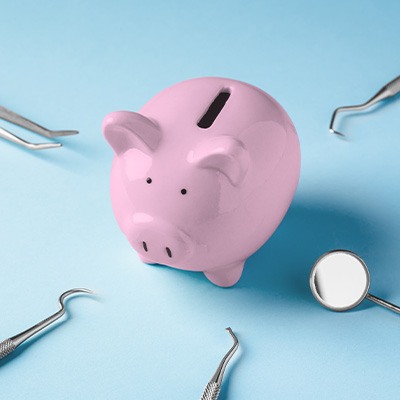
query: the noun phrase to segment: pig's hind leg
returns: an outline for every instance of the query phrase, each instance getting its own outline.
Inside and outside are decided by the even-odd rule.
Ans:
[[[229,287],[235,285],[239,280],[242,274],[244,265],[244,261],[241,261],[234,264],[231,264],[228,266],[220,268],[210,271],[205,271],[204,273],[207,278],[213,283],[218,286],[223,287]]]

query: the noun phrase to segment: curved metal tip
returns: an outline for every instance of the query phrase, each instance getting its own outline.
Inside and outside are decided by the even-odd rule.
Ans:
[[[94,295],[95,293],[95,292],[89,289],[83,288],[73,288],[61,294],[59,300],[60,303],[63,307],[63,302],[66,297],[76,294],[81,293],[89,294]]]
[[[73,293],[83,293],[94,294],[95,292],[93,290],[85,288],[75,288],[71,289],[64,293],[66,293],[68,292],[72,294]]]
[[[233,346],[231,347],[222,360],[219,365],[219,366],[216,371],[211,380],[211,382],[214,382],[220,385],[222,384],[223,376],[227,366],[230,360],[238,348],[239,346],[239,342],[236,336],[230,327],[229,327],[225,329],[228,331],[232,338],[234,342]]]
[[[235,352],[239,344],[238,340],[236,336],[230,327],[227,327],[226,329],[230,334],[232,337],[234,341],[234,346],[236,346]]]
[[[343,137],[346,135],[342,133],[335,130],[331,128],[329,128],[329,132],[333,134],[339,135],[339,136]]]
[[[336,118],[337,114],[345,109],[347,107],[340,107],[336,109],[335,109],[332,115],[329,127],[329,132],[333,134],[339,135],[339,136],[343,137],[345,136],[343,133],[339,132],[334,129],[334,125]]]

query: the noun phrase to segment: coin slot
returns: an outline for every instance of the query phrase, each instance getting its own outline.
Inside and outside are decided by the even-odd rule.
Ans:
[[[231,94],[228,90],[224,89],[224,90],[220,92],[210,105],[209,107],[198,123],[198,127],[205,129],[210,128],[224,107],[229,98]]]

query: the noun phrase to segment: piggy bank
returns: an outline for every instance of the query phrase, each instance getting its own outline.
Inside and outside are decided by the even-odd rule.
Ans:
[[[119,111],[108,114],[103,121],[103,134],[115,152],[111,173],[111,197],[113,209],[120,228],[144,263],[167,265],[178,269],[203,272],[210,281],[219,286],[232,286],[240,279],[246,259],[264,244],[279,225],[289,207],[298,183],[300,167],[300,151],[298,137],[290,118],[277,101],[260,89],[242,82],[223,78],[209,77],[189,80],[174,85],[158,94],[145,104],[139,112]]]

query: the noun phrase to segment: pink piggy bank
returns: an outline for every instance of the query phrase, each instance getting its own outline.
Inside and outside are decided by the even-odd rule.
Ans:
[[[108,114],[103,121],[103,134],[115,152],[111,175],[111,195],[113,208],[118,224],[143,262],[164,264],[178,269],[204,272],[207,278],[216,285],[225,287],[232,286],[240,279],[246,259],[266,242],[281,222],[291,202],[298,183],[300,168],[300,149],[296,131],[287,113],[271,96],[254,86],[235,80],[211,77],[189,80],[175,85],[154,96],[139,112],[121,111]]]

